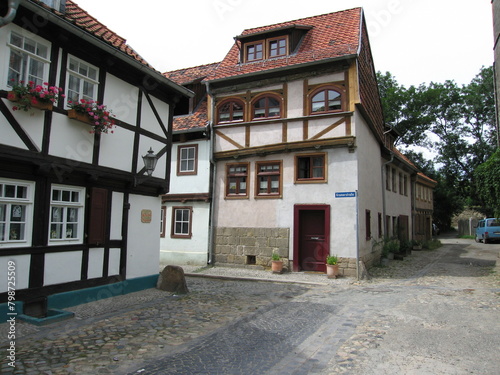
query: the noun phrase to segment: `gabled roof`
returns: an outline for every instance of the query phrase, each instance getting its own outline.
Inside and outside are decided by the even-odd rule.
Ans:
[[[208,76],[206,80],[218,80],[240,75],[282,68],[291,66],[328,60],[351,56],[355,56],[358,52],[360,41],[360,33],[362,13],[362,8],[353,8],[353,9],[285,22],[277,24],[244,30],[217,69]],[[260,34],[280,30],[284,30],[291,27],[299,27],[306,30],[309,28],[299,46],[297,51],[288,56],[269,59],[257,62],[241,63],[239,59],[241,46],[241,39],[253,34]]]
[[[77,26],[92,35],[100,39],[120,51],[124,53],[145,65],[152,68],[134,49],[127,44],[125,39],[114,32],[91,15],[86,11],[81,8],[74,2],[70,0],[66,0],[66,5],[65,12],[62,13],[50,7],[38,0],[30,0],[33,2],[71,23]]]
[[[65,0],[65,11],[63,13],[50,7],[38,0],[26,0],[21,4],[35,12],[39,12],[41,7],[49,13],[46,18],[81,38],[91,42],[95,46],[112,54],[129,65],[149,76],[153,77],[171,90],[182,95],[189,97],[193,96],[193,93],[187,89],[169,80],[156,70],[131,47],[127,44],[125,39],[118,35],[81,8],[74,2],[70,0]],[[84,33],[79,33],[79,28]]]
[[[164,76],[180,85],[185,85],[189,84],[194,83],[203,79],[215,69],[219,66],[220,62],[193,67],[181,69],[173,71],[165,72]]]

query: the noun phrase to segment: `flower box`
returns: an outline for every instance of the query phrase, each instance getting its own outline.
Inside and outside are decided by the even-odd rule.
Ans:
[[[30,107],[35,108],[42,110],[53,110],[53,103],[50,101],[46,102],[36,98],[29,94],[27,94],[23,97],[30,103]],[[7,97],[9,101],[14,102],[19,102],[24,98],[22,98],[13,91],[9,91]]]
[[[69,109],[68,112],[68,117],[89,125],[92,126],[94,125],[90,116],[85,113],[79,112],[74,109]]]

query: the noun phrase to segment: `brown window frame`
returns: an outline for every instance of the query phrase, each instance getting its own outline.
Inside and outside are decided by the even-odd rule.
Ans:
[[[255,199],[266,198],[282,198],[282,161],[277,161],[259,161],[255,163]],[[274,175],[278,177],[278,192],[269,192],[270,188],[271,179]],[[267,193],[261,193],[260,188],[261,184],[260,183],[263,177],[267,178]],[[260,171],[261,166],[265,166],[268,165],[277,165],[279,170],[267,171]]]
[[[365,215],[366,237],[366,241],[369,241],[371,238],[371,211],[369,210],[365,210]]]
[[[309,105],[308,111],[309,115],[325,114],[341,112],[345,111],[345,89],[339,86],[332,84],[322,85],[313,89],[308,96],[308,107]],[[340,109],[317,111],[313,111],[313,101],[314,97],[320,93],[326,91],[330,91],[328,90],[334,91],[338,93],[340,97]],[[328,108],[328,100],[326,94],[325,96],[324,103],[326,108]]]
[[[265,59],[266,57],[266,51],[265,49],[266,45],[265,40],[258,40],[260,41],[249,42],[244,44],[244,61],[247,62],[261,61]],[[249,56],[249,48],[257,46],[258,45],[262,46],[261,47],[261,51],[262,57],[260,58],[254,58],[250,59]],[[257,53],[252,53],[253,56]]]
[[[170,237],[173,238],[181,238],[188,239],[192,238],[192,229],[193,211],[193,207],[191,206],[175,206],[171,208],[173,209],[172,210],[171,234]],[[176,214],[178,210],[185,210],[189,211],[189,217],[187,222],[188,224],[188,234],[179,234],[175,232],[176,226],[178,222],[176,219]]]
[[[277,37],[268,39],[266,40],[266,44],[267,58],[269,59],[286,56],[289,55],[289,47],[288,36],[280,36],[282,37]],[[278,43],[277,50],[280,51],[279,42],[284,40],[285,42],[285,52],[282,54],[276,54],[278,55],[271,56],[271,43],[276,42]]]
[[[250,178],[250,163],[227,163],[226,165],[225,180],[226,178],[225,185],[225,197],[229,199],[247,199],[249,196],[249,190],[250,186],[249,182]],[[229,170],[233,167],[240,167],[245,165],[246,169],[246,173],[235,173],[231,174]],[[246,180],[245,179],[246,187],[246,191],[243,195],[237,191],[239,191],[238,186],[240,186],[241,181],[240,180],[243,176]],[[237,193],[230,193],[230,178],[236,178],[236,184],[237,190],[236,188]]]
[[[283,100],[280,96],[270,93],[266,93],[259,95],[254,98],[251,103],[251,113],[252,121],[258,121],[272,119],[282,118]],[[265,117],[255,117],[255,104],[259,102],[264,99],[266,100],[266,104],[264,108],[265,112]],[[273,99],[277,101],[279,105],[279,115],[275,116],[269,116],[269,109],[274,107],[269,107],[269,99]]]
[[[198,144],[190,144],[188,145],[178,145],[177,152],[177,174],[178,176],[189,175],[197,175],[198,155]],[[194,169],[191,171],[182,171],[181,168],[182,164],[181,155],[183,149],[189,149],[191,148],[195,149],[194,150]]]
[[[219,124],[235,123],[240,122],[244,122],[245,120],[245,102],[242,100],[238,98],[227,98],[222,101],[217,105],[216,118],[216,123]],[[242,108],[242,119],[233,120],[234,114],[234,109],[232,105],[229,112],[230,116],[230,120],[226,121],[221,121],[220,118],[220,111],[222,107],[229,103],[233,104],[231,103],[239,104]]]
[[[310,154],[299,154],[295,155],[295,159],[294,163],[295,171],[294,175],[295,177],[295,183],[323,183],[327,182],[327,153],[312,153]],[[314,163],[312,159],[319,156],[323,156],[323,163],[322,167],[323,171],[323,177],[319,178],[320,177],[309,177],[305,178],[303,177],[299,177],[299,160],[301,159],[310,158],[310,165]],[[314,166],[312,169],[310,166],[310,171],[309,175],[311,176]]]
[[[396,193],[397,193],[397,183],[396,179],[397,179],[396,169],[394,168],[392,168],[392,180],[391,178],[392,184],[392,191]]]

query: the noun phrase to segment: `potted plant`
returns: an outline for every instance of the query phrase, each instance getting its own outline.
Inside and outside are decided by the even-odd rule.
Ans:
[[[20,110],[28,111],[32,108],[35,108],[43,110],[53,110],[53,105],[60,97],[64,97],[64,95],[61,88],[55,86],[51,86],[46,82],[41,85],[37,85],[32,80],[25,84],[24,81],[20,81],[16,85],[12,79],[11,82],[12,90],[8,92],[7,100],[18,103],[11,108],[15,111]]]
[[[273,252],[272,257],[272,272],[275,273],[281,274],[283,271],[283,262],[280,257],[278,253]]]
[[[334,255],[329,255],[326,257],[327,277],[330,278],[337,278],[338,274],[339,274],[338,257]]]
[[[68,111],[68,117],[90,125],[94,129],[89,133],[108,133],[110,130],[113,134],[113,128],[115,125],[112,112],[108,110],[106,105],[100,104],[97,101],[81,99],[78,102],[68,101],[69,110]]]

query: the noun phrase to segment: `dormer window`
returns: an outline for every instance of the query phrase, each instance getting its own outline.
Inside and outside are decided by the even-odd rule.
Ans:
[[[288,55],[288,38],[286,35],[281,37],[271,38],[263,40],[249,42],[245,43],[244,48],[245,55],[243,60],[246,62],[260,61],[261,60],[279,57]]]
[[[269,55],[270,58],[282,56],[286,56],[288,54],[287,51],[287,39],[288,38],[284,37],[283,38],[279,38],[273,39],[268,41],[268,45]]]
[[[251,61],[255,61],[264,59],[263,58],[263,43],[262,41],[251,44],[247,44],[246,47],[246,61],[250,62]]]

